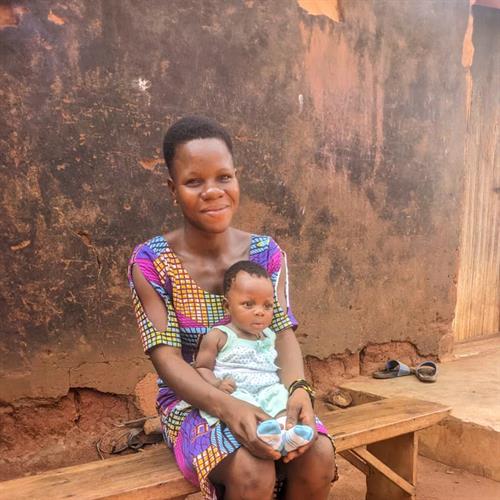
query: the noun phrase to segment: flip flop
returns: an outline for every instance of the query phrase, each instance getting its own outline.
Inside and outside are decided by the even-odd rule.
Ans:
[[[326,402],[341,408],[346,408],[352,405],[352,398],[351,394],[338,388],[335,388],[327,393],[323,399]]]
[[[438,368],[437,364],[432,361],[424,361],[418,365],[414,370],[415,375],[420,381],[425,382],[435,382],[437,378]]]
[[[384,369],[377,371],[373,372],[372,377],[378,379],[385,379],[406,376],[411,374],[411,369],[405,364],[397,360],[388,360]]]

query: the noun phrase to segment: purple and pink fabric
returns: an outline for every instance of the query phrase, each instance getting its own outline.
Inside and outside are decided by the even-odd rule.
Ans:
[[[193,361],[199,338],[212,328],[230,322],[223,308],[223,296],[203,290],[190,276],[163,236],[157,236],[135,248],[129,263],[129,281],[132,292],[134,307],[144,351],[161,344],[180,348],[184,359],[189,363]],[[227,427],[221,421],[211,428],[197,410],[178,398],[175,393],[160,379],[157,406],[161,420],[164,438],[167,444],[173,451],[179,468],[188,480],[199,487],[206,499],[217,499],[216,492],[208,477],[213,468],[224,458],[238,449],[240,445]],[[290,328],[296,328],[297,323],[289,307],[286,256],[270,236],[251,235],[249,259],[265,268],[271,277],[275,290],[274,314],[271,328],[277,333]],[[143,274],[165,303],[167,314],[167,325],[164,331],[157,330],[147,316],[134,288],[131,271],[133,265],[137,265]],[[277,285],[282,274],[285,281],[286,299],[286,310],[281,307],[276,298]],[[327,429],[317,420],[317,431],[327,435]]]

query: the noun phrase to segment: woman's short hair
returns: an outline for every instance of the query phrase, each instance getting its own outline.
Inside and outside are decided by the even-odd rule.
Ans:
[[[164,137],[163,144],[163,151],[166,165],[171,175],[177,146],[196,139],[215,138],[222,140],[226,145],[231,155],[233,151],[231,137],[225,128],[216,121],[207,117],[194,115],[183,117],[170,126]]]
[[[254,262],[246,260],[242,260],[237,262],[231,266],[227,269],[224,275],[223,284],[223,295],[226,296],[229,291],[239,272],[245,272],[250,275],[253,276],[266,278],[270,280],[270,276],[264,268],[258,264]]]

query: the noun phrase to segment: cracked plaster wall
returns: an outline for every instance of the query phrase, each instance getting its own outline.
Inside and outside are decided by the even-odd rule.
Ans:
[[[246,230],[272,234],[289,253],[293,307],[301,324],[298,335],[306,355],[320,359],[341,353],[356,353],[369,343],[409,342],[422,354],[437,354],[443,338],[449,338],[454,307],[463,174],[466,101],[466,71],[460,61],[469,12],[467,0],[456,2],[453,9],[440,0],[400,3],[396,10],[392,1],[337,2],[339,19],[310,14],[293,1],[221,1],[187,2],[183,0],[136,2],[126,0],[6,2],[0,6],[0,98],[2,211],[0,374],[2,381],[0,399],[6,401],[29,397],[59,397],[71,387],[89,387],[126,395],[150,368],[137,338],[125,276],[127,260],[135,244],[180,222],[166,195],[166,177],[159,150],[163,131],[175,118],[189,112],[207,113],[223,122],[233,133],[244,198],[237,223]]]

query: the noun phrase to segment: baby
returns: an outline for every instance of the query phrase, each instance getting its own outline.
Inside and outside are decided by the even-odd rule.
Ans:
[[[313,436],[313,428],[303,425],[296,425],[288,430],[284,430],[288,393],[278,376],[278,366],[274,363],[277,356],[275,345],[276,334],[269,327],[273,318],[274,292],[272,283],[266,271],[259,265],[250,261],[240,261],[229,268],[224,275],[224,300],[226,308],[231,317],[231,322],[226,326],[216,326],[202,338],[195,364],[196,369],[207,382],[239,399],[257,406],[274,418],[261,422],[257,428],[257,436],[284,455],[310,441]],[[200,412],[212,427],[218,420],[205,412]]]

